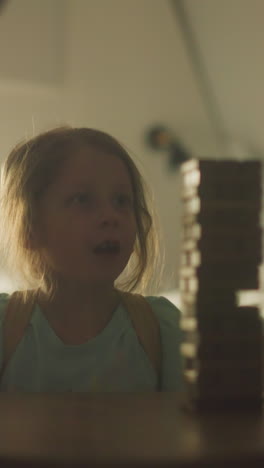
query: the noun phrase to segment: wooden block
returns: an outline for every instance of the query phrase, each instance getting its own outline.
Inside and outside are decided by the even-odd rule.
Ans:
[[[258,264],[253,265],[246,262],[226,263],[222,262],[221,264],[216,263],[208,265],[201,265],[195,269],[187,266],[182,266],[180,269],[180,273],[179,288],[181,293],[198,293],[198,291],[206,291],[213,294],[213,291],[220,290],[224,291],[231,290],[243,290],[258,289],[259,285],[259,277]]]
[[[181,247],[182,253],[185,257],[184,264],[192,265],[196,266],[204,262],[208,262],[216,260],[220,262],[227,261],[236,261],[253,258],[260,263],[262,258],[262,234],[260,226],[253,229],[252,227],[244,229],[239,228],[223,229],[200,227],[200,237],[198,238],[187,237],[182,239]]]
[[[193,409],[200,410],[198,409],[204,410],[229,409],[233,410],[238,409],[260,409],[262,405],[262,388],[261,379],[257,378],[253,378],[253,383],[250,379],[248,383],[248,378],[253,376],[245,375],[244,379],[238,379],[231,382],[226,380],[225,376],[222,378],[218,376],[212,376],[211,383],[212,384],[208,385],[209,382],[200,382],[198,375],[198,371],[189,369],[184,373],[184,377],[187,399],[186,404]]]
[[[261,200],[254,202],[249,202],[219,201],[215,202],[209,200],[203,201],[198,197],[186,200],[183,204],[183,215],[185,219],[191,216],[195,216],[198,223],[207,224],[232,226],[237,225],[241,225],[242,220],[250,224],[247,225],[258,226],[259,224],[261,205]]]
[[[189,309],[184,310],[180,325],[185,332],[198,331],[202,337],[207,334],[214,334],[222,336],[236,336],[236,334],[244,334],[244,336],[253,333],[262,333],[262,320],[259,309],[256,307],[231,307],[223,309],[217,305],[215,307],[205,308],[198,309],[194,306]]]
[[[183,201],[193,198],[198,197],[202,200],[218,201],[223,200],[230,201],[258,202],[261,198],[261,181],[252,179],[250,180],[245,179],[236,181],[230,180],[230,183],[226,183],[226,180],[224,181],[220,179],[208,180],[206,183],[197,185],[184,185],[181,197]]]
[[[191,317],[195,314],[206,313],[207,310],[209,315],[213,309],[215,314],[218,310],[222,312],[225,310],[229,310],[237,305],[236,291],[228,289],[224,291],[218,290],[212,292],[208,290],[204,291],[199,290],[193,293],[186,291],[182,292],[181,295],[182,309],[185,314],[191,316]]]
[[[231,228],[244,229],[248,226],[252,226],[254,229],[259,227],[260,221],[260,207],[253,208],[237,210],[233,213],[232,210],[214,210],[211,206],[208,210],[196,213],[192,213],[188,211],[183,211],[182,218],[182,223],[186,225],[197,224],[202,225],[203,230],[208,228],[212,226],[219,229],[223,227],[227,228]]]
[[[240,161],[232,159],[228,160],[198,159],[192,159],[182,164],[181,170],[186,185],[197,183],[196,184],[206,183],[207,180],[220,179],[227,181],[230,180],[235,182],[240,179],[250,179],[259,180],[261,176],[261,161],[255,160]]]
[[[197,357],[201,362],[225,360],[254,360],[256,361],[261,360],[262,346],[262,339],[256,333],[252,333],[250,337],[237,334],[230,339],[224,336],[219,337],[206,335],[201,337],[200,342],[197,346]]]

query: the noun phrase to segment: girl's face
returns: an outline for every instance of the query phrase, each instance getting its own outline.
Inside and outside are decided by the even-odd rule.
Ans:
[[[88,147],[68,159],[65,163],[57,179],[47,190],[40,202],[39,223],[37,238],[38,245],[48,264],[64,279],[90,284],[112,284],[121,273],[127,264],[133,249],[136,237],[136,224],[132,186],[129,174],[123,161],[116,156]]]

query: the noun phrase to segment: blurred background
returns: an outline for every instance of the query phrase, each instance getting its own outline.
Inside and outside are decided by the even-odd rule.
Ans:
[[[264,43],[264,0],[44,0],[7,0],[0,3],[0,161],[4,159],[12,147],[23,138],[61,124],[99,128],[112,134],[125,144],[152,189],[160,222],[165,258],[165,266],[159,291],[177,303],[178,276],[180,261],[181,221],[181,183],[180,164],[170,165],[167,151],[154,148],[149,139],[149,131],[159,125],[169,129],[175,139],[183,145],[187,155],[212,158],[243,157],[251,158],[264,155],[264,95],[263,91],[264,75],[263,47]],[[0,291],[12,290],[12,282],[2,270],[0,276]]]

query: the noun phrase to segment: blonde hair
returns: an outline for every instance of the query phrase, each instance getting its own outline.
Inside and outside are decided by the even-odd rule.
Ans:
[[[56,287],[54,277],[49,267],[45,264],[38,250],[26,247],[37,223],[38,203],[43,193],[56,178],[64,162],[77,151],[85,146],[91,146],[116,155],[124,162],[130,176],[135,203],[135,214],[137,229],[137,233],[134,251],[124,272],[120,277],[118,287],[123,290],[144,292],[149,284],[154,272],[155,264],[159,256],[158,237],[153,222],[154,211],[150,212],[150,200],[147,201],[148,192],[144,181],[138,169],[126,150],[116,139],[104,132],[98,130],[86,128],[74,128],[66,126],[52,129],[18,145],[12,150],[2,166],[1,179],[0,205],[1,221],[0,244],[6,265],[13,276],[19,275],[19,281],[23,283],[23,288],[41,289],[52,295]]]

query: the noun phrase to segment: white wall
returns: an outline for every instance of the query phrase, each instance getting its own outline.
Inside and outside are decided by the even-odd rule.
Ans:
[[[244,141],[248,141],[256,145],[264,154],[264,134],[263,130],[264,112],[264,94],[263,90],[264,76],[264,63],[263,56],[264,34],[263,24],[264,12],[264,0],[183,0],[192,25],[192,28],[197,40],[203,62],[211,84],[226,130],[232,135]]]

